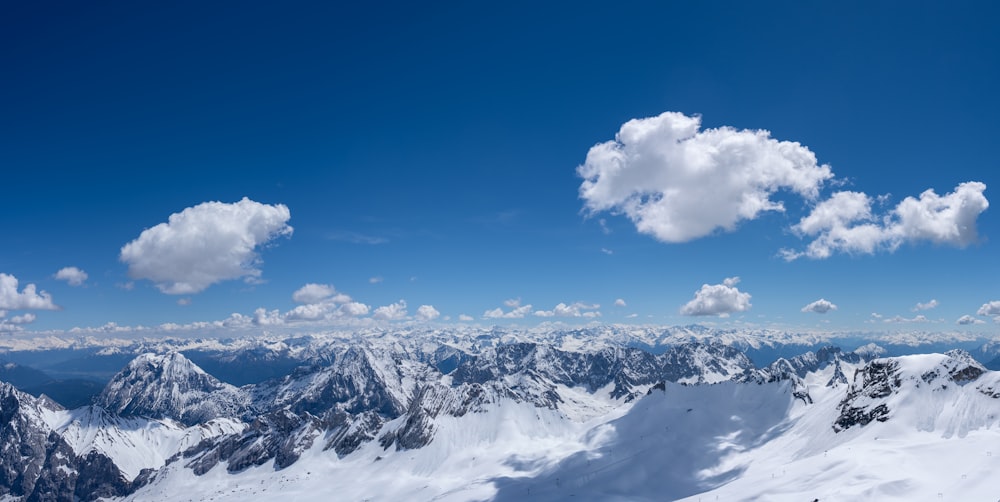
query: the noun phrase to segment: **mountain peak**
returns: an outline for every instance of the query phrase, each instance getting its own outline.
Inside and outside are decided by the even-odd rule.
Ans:
[[[151,418],[170,418],[189,425],[224,416],[236,416],[242,414],[248,405],[248,398],[242,391],[211,376],[179,352],[172,352],[164,354],[146,353],[136,357],[121,371],[113,377],[97,399],[97,404],[121,416],[143,416]]]

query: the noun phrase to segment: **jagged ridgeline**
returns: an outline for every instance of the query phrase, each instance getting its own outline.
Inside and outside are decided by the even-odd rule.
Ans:
[[[28,395],[7,384],[0,385],[0,494],[14,500],[89,500],[123,497],[139,500],[179,498],[178,483],[190,494],[222,496],[211,484],[226,479],[245,488],[227,497],[264,497],[265,481],[340,465],[366,465],[375,472],[382,463],[420,451],[439,462],[470,444],[492,455],[508,438],[528,436],[551,444],[552,451],[593,449],[584,471],[606,461],[605,476],[626,465],[614,458],[614,439],[601,439],[611,426],[621,438],[626,423],[647,441],[664,441],[664,452],[687,447],[702,429],[716,435],[741,434],[748,445],[765,443],[779,423],[791,421],[792,410],[820,408],[837,395],[837,406],[822,420],[830,435],[890,420],[910,385],[931,391],[942,386],[969,387],[975,406],[997,406],[1000,379],[962,350],[913,361],[896,358],[876,359],[881,349],[868,346],[851,353],[832,346],[758,367],[733,344],[691,342],[672,345],[658,351],[607,344],[591,351],[563,350],[550,343],[495,339],[488,343],[448,343],[408,338],[367,340],[362,338],[296,344],[299,365],[284,376],[237,387],[213,377],[178,351],[141,353],[113,376],[92,405],[68,411],[47,398]],[[688,496],[714,486],[694,472],[672,470],[658,482],[670,497]],[[498,464],[496,478],[528,479],[529,463],[516,448]],[[699,399],[727,401],[730,407],[709,419]],[[588,483],[616,486],[615,480],[594,474]],[[716,469],[716,460],[706,459],[703,466],[692,460],[690,469]],[[364,494],[364,486],[339,486],[346,493]],[[501,498],[510,482],[493,485],[494,495]],[[434,468],[424,465],[428,479],[434,479]],[[260,480],[250,493],[246,479]],[[464,433],[463,424],[479,424]]]

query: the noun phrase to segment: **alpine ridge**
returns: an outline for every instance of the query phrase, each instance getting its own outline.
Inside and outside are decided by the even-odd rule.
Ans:
[[[656,500],[715,495],[728,500],[748,500],[775,493],[839,500],[834,481],[804,489],[816,466],[836,457],[841,472],[853,463],[845,452],[888,445],[889,438],[916,438],[931,451],[966,450],[971,441],[989,438],[1000,424],[1000,374],[988,370],[967,351],[888,357],[880,346],[866,345],[851,353],[830,345],[757,367],[739,346],[715,341],[682,342],[655,353],[642,348],[607,344],[586,351],[513,336],[500,340],[451,338],[451,343],[401,336],[340,339],[306,338],[281,342],[281,356],[300,363],[285,375],[237,387],[213,377],[179,351],[142,352],[114,375],[92,405],[68,411],[46,398],[34,398],[6,384],[0,386],[4,452],[26,452],[3,458],[2,491],[14,500],[111,499],[145,500],[281,498],[291,494],[322,499],[332,482],[349,499],[513,500],[527,497],[550,498]],[[849,469],[843,475],[867,489],[855,493],[859,499],[906,498],[927,487],[915,481],[894,485],[880,472],[855,479]],[[798,480],[763,477],[763,469],[778,462]],[[252,346],[254,357],[279,361]],[[973,486],[963,493],[984,494]],[[243,358],[238,348],[229,357]]]

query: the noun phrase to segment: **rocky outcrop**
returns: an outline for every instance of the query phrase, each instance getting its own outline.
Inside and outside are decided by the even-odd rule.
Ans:
[[[7,496],[30,501],[90,501],[103,497],[122,496],[130,490],[131,486],[111,459],[94,451],[83,457],[78,456],[71,447],[45,420],[45,415],[59,411],[50,401],[40,400],[14,389],[11,385],[0,382],[0,499]]]

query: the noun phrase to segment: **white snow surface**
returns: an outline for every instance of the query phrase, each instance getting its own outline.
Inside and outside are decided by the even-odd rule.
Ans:
[[[1000,486],[995,474],[1000,468],[1000,373],[988,372],[967,382],[948,379],[949,373],[970,363],[954,356],[935,354],[877,360],[894,362],[899,383],[888,396],[856,398],[855,406],[887,405],[889,418],[835,432],[832,426],[848,393],[862,385],[860,364],[840,363],[851,384],[826,387],[834,372],[833,364],[806,376],[804,383],[813,403],[794,398],[792,382],[696,385],[668,384],[629,404],[608,399],[606,393],[559,387],[565,406],[558,410],[503,398],[461,417],[437,416],[434,440],[422,449],[400,450],[371,441],[341,459],[318,440],[292,466],[276,471],[273,461],[230,475],[223,464],[198,477],[180,461],[169,464],[128,500],[295,500],[299,502],[335,500],[471,500],[712,501],[999,500]],[[382,432],[400,428],[402,417],[384,424]]]
[[[44,418],[48,425],[62,436],[78,455],[84,456],[91,451],[103,453],[113,460],[128,480],[132,480],[145,468],[159,468],[165,465],[167,459],[177,453],[194,446],[204,439],[238,432],[246,428],[244,423],[230,419],[217,419],[187,428],[176,421],[118,417],[97,406],[89,406],[73,410],[47,411]]]

